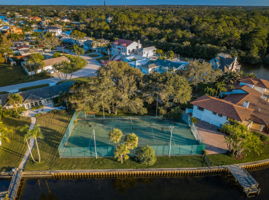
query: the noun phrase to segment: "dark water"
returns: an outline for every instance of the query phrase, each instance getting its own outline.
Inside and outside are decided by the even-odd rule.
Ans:
[[[242,66],[242,70],[247,73],[253,73],[259,78],[265,79],[269,80],[269,66]]]
[[[0,192],[3,191],[9,190],[8,189],[10,180],[8,179],[0,179]]]
[[[236,185],[231,177],[219,176],[210,176],[206,177],[188,177],[166,178],[138,178],[116,179],[99,179],[77,180],[29,179],[25,181],[21,195],[19,199],[22,200],[88,200],[102,200],[106,199],[113,200],[177,200],[181,199],[192,200],[196,199],[203,200],[241,200],[246,199],[245,195],[237,185]],[[253,199],[265,200],[269,200],[269,169],[253,172],[250,172],[260,184],[261,188],[261,193],[258,197]]]

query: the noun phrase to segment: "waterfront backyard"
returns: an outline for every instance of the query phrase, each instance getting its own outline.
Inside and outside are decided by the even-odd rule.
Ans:
[[[34,163],[29,159],[25,170],[58,170],[63,169],[67,170],[76,169],[105,169],[128,168],[146,168],[148,167],[134,161],[131,159],[122,164],[116,161],[113,157],[99,158],[98,159],[92,158],[59,158],[58,147],[63,137],[72,116],[64,111],[58,111],[37,116],[37,122],[40,126],[44,135],[44,139],[38,141],[39,142],[41,153],[41,163]],[[4,122],[9,125],[12,129],[16,130],[11,136],[11,143],[5,143],[0,148],[0,165],[1,171],[8,171],[12,168],[17,167],[26,150],[26,146],[24,142],[24,135],[17,130],[20,126],[27,124],[30,125],[30,119],[25,118],[15,119],[4,118]],[[167,156],[159,156],[156,164],[151,167],[156,168],[170,168],[193,167],[207,166],[202,155],[194,155],[190,156],[171,156],[170,158]],[[266,135],[263,149],[263,153],[259,156],[252,154],[241,160],[237,160],[229,155],[225,154],[207,155],[208,159],[211,165],[222,165],[247,162],[265,159],[269,158],[269,141]],[[34,155],[37,156],[37,152],[34,150]]]
[[[40,141],[41,155],[42,159],[41,163],[33,163],[30,159],[26,166],[26,170],[59,170],[63,169],[67,170],[76,169],[105,169],[128,168],[147,168],[147,166],[140,164],[136,162],[131,159],[126,161],[123,165],[118,162],[112,157],[94,159],[96,158],[59,158],[58,147],[65,132],[70,120],[72,116],[63,111],[58,111],[42,115],[37,117],[37,122],[41,127],[42,131],[44,135],[44,139]],[[171,168],[192,167],[196,167],[207,166],[203,159],[202,155],[195,155],[191,156],[171,156],[170,158],[167,156],[159,156],[156,164],[151,167],[155,168]],[[269,158],[269,150],[268,139],[266,136],[266,144],[264,145],[263,152],[260,156],[253,155],[251,154],[245,158],[240,160],[237,160],[229,155],[225,154],[207,155],[211,165],[222,165],[247,162],[265,159]],[[33,153],[36,155],[36,152]]]

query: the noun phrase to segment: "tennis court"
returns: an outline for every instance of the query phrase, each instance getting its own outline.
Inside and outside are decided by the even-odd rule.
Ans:
[[[97,117],[86,115],[83,113],[75,113],[71,120],[64,137],[59,147],[59,152],[61,157],[91,157],[97,155],[102,157],[107,156],[113,156],[115,146],[109,142],[108,133],[114,128],[120,129],[124,134],[135,133],[139,138],[139,146],[143,146],[147,145],[152,146],[155,150],[157,155],[161,156],[170,154],[173,155],[180,155],[201,154],[204,147],[200,142],[196,140],[189,126],[182,122],[176,122],[159,118],[148,116],[117,117]]]

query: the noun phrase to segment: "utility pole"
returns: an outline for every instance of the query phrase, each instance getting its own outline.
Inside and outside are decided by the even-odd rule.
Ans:
[[[169,149],[169,158],[171,156],[171,152],[172,144],[171,145],[172,141],[173,129],[176,127],[173,126],[169,126],[170,132],[170,136]]]
[[[94,142],[95,154],[96,160],[98,156],[97,155],[96,141],[95,134],[95,129],[93,129],[93,134]]]

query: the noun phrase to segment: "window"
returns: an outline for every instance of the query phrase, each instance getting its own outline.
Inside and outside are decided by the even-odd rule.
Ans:
[[[198,110],[203,111],[204,111],[204,108],[198,106]]]

